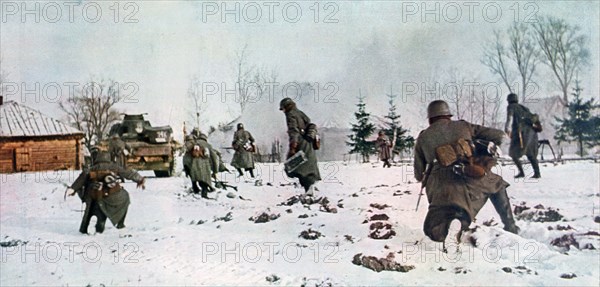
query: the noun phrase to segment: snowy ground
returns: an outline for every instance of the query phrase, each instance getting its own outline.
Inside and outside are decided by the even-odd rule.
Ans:
[[[594,218],[600,215],[600,164],[588,160],[557,165],[543,164],[541,180],[513,181],[514,166],[501,167],[500,171],[511,184],[509,191],[513,206],[522,205],[529,207],[517,222],[523,231],[518,236],[504,231],[490,202],[485,206],[472,226],[478,229],[463,236],[461,243],[448,242],[448,252],[444,253],[441,246],[425,237],[421,229],[427,208],[427,199],[423,197],[419,210],[414,212],[420,187],[412,178],[412,166],[404,165],[382,170],[381,165],[325,163],[320,167],[325,180],[319,184],[319,196],[326,196],[330,202],[327,208],[320,205],[278,205],[302,193],[283,176],[279,165],[260,165],[261,186],[249,179],[236,180],[230,174],[222,178],[239,187],[239,192],[228,190],[208,194],[217,200],[206,201],[187,194],[190,182],[184,177],[148,178],[146,191],[136,190],[134,182],[125,183],[132,199],[124,230],[118,230],[110,225],[103,234],[93,234],[94,219],[89,229],[92,235],[78,234],[82,205],[77,197],[63,199],[64,187],[61,182],[71,183],[77,172],[0,175],[0,241],[1,245],[0,286],[47,285],[70,286],[130,285],[137,286],[160,285],[303,285],[307,286],[350,285],[579,285],[598,286],[600,275],[600,224]],[[404,266],[415,266],[408,272],[374,271],[352,263],[355,254],[389,259]],[[390,218],[381,222],[390,224],[396,234],[389,239],[376,240],[369,237],[372,215],[385,214]],[[281,216],[267,223],[255,223],[248,219],[263,212]],[[323,236],[315,240],[300,238],[301,231],[319,231]],[[389,205],[380,210],[370,204]],[[551,222],[535,222],[558,219],[562,215],[562,220]],[[551,242],[564,236],[560,244]],[[337,213],[326,211],[336,207]],[[235,198],[225,196],[231,191]]]

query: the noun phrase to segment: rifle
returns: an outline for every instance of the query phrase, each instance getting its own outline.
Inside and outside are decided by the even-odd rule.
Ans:
[[[417,202],[415,210],[415,212],[419,210],[418,209],[422,195],[423,195],[423,190],[425,187],[429,176],[432,170],[433,166],[432,162],[430,165],[428,162],[424,176],[422,182],[420,191]]]
[[[64,201],[66,201],[66,199],[69,189],[71,189],[69,185],[61,181],[59,183],[65,187],[66,187],[64,195]]]
[[[227,190],[228,187],[232,188],[236,191],[238,191],[237,186],[235,186],[227,184],[227,182],[223,181],[213,180],[215,187],[220,188],[226,190]]]

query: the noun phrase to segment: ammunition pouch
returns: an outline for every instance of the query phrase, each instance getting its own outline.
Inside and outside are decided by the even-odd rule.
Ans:
[[[496,163],[494,156],[488,143],[476,140],[476,145],[474,146],[469,140],[461,139],[455,143],[444,145],[436,148],[436,158],[441,166],[447,167],[452,166],[453,173],[463,176],[474,178],[480,178],[486,175]],[[496,146],[492,144],[494,154]]]
[[[460,138],[457,142],[440,146],[435,149],[436,157],[437,161],[441,166],[446,167],[450,166],[456,163],[460,163],[468,161],[469,158],[472,157],[472,153],[473,149],[469,141]]]
[[[113,193],[118,191],[122,188],[119,183],[120,177],[111,171],[109,170],[103,170],[101,171],[90,171],[89,178],[90,182],[87,187],[86,191],[93,200],[99,200],[104,197],[108,197]]]

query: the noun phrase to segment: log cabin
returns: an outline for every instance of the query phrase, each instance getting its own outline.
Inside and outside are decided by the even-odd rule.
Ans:
[[[84,136],[82,132],[48,116],[39,111],[13,101],[4,102],[0,95],[0,173],[9,173],[31,171],[70,170],[81,169],[83,161],[83,149],[82,140]]]

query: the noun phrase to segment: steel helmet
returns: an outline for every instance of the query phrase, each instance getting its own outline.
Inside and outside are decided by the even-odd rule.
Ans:
[[[450,110],[449,106],[445,101],[441,100],[437,100],[432,102],[428,105],[427,112],[427,116],[428,118],[432,118],[442,116],[453,116]]]
[[[293,105],[296,103],[290,98],[285,98],[280,101],[280,110],[285,110],[285,108],[291,105]]]
[[[510,103],[518,103],[518,96],[514,93],[510,93],[507,97],[507,101]]]

